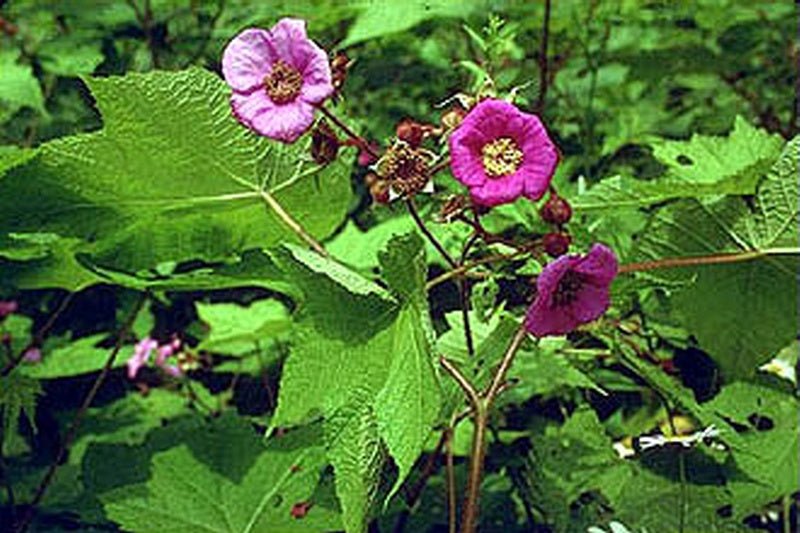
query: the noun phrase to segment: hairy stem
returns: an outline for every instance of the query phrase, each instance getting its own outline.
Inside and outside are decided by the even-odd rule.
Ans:
[[[21,533],[27,530],[33,518],[36,506],[40,504],[54,478],[55,474],[65,457],[73,441],[77,435],[78,430],[82,421],[98,392],[111,370],[118,354],[124,344],[126,338],[148,296],[141,295],[118,332],[115,344],[98,376],[95,380],[79,408],[64,438],[61,443],[54,459],[37,487],[27,510],[20,522],[16,525],[15,532]]]
[[[469,313],[470,307],[470,287],[469,280],[463,276],[460,279],[459,288],[461,303],[462,320],[467,351],[470,358],[474,358],[475,354],[474,343],[472,333]],[[475,243],[479,237],[475,232],[465,243],[459,262],[459,266],[463,266],[470,249]]]
[[[715,254],[706,256],[700,256],[668,258],[622,265],[619,270],[619,273],[624,273],[653,270],[663,268],[670,268],[717,264],[743,262],[770,256],[795,255],[800,255],[800,248],[768,248],[768,249],[748,251]]]
[[[261,189],[260,194],[265,202],[288,228],[298,236],[312,248],[315,252],[324,257],[329,257],[328,253],[323,246],[300,225],[282,206],[273,195]]]
[[[541,42],[539,57],[539,93],[535,108],[537,113],[541,114],[544,108],[547,90],[549,84],[548,75],[548,68],[549,64],[548,51],[549,31],[551,7],[551,0],[545,0]]]
[[[498,254],[484,257],[461,265],[436,277],[426,283],[426,289],[428,291],[442,283],[454,278],[468,275],[473,269],[486,264],[507,260],[511,260],[516,259],[528,254],[528,251],[520,251],[510,254]]]
[[[458,268],[458,264],[447,251],[444,247],[436,238],[427,227],[425,223],[422,219],[417,209],[413,198],[406,198],[405,204],[409,213],[419,229],[428,240],[440,254],[445,261],[449,264],[451,268]]]
[[[456,533],[457,523],[457,501],[455,472],[453,443],[455,427],[455,423],[453,421],[446,429],[445,455],[446,457],[446,475],[447,497],[448,521],[448,533]]]
[[[321,105],[317,108],[351,139],[356,143],[358,147],[370,154],[373,157],[377,159],[379,156],[378,152],[370,146],[368,142],[361,136],[356,133],[346,124],[334,114],[326,107]]]
[[[480,485],[482,478],[487,443],[486,439],[490,410],[496,398],[505,388],[505,379],[520,346],[528,335],[523,323],[517,331],[505,353],[492,378],[491,383],[484,393],[480,393],[475,387],[454,364],[444,357],[440,357],[440,364],[454,379],[463,390],[472,408],[474,429],[468,471],[467,492],[463,509],[461,529],[461,533],[475,533],[478,524]]]

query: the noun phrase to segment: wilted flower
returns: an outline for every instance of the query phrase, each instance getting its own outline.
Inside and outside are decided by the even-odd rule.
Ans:
[[[252,28],[243,31],[230,42],[223,53],[222,70],[226,81],[233,90],[231,102],[233,111],[238,120],[261,135],[286,142],[293,142],[310,127],[313,122],[315,107],[334,93],[327,54],[306,36],[305,20],[284,18],[269,30]]]
[[[558,161],[557,149],[537,116],[520,112],[514,105],[504,101],[489,99],[481,102],[471,111],[449,138],[452,173],[457,179],[469,188],[474,202],[488,207],[512,202],[521,196],[537,201],[548,188]]]
[[[401,140],[396,140],[378,161],[376,165],[376,172],[378,176],[389,184],[393,199],[397,197],[410,197],[419,192],[432,192],[429,168],[433,155],[421,148],[416,148]]]
[[[587,255],[565,255],[553,261],[547,265],[537,279],[537,296],[527,312],[525,324],[528,331],[539,337],[550,335],[562,335],[571,331],[581,324],[590,322],[601,316],[609,306],[609,287],[617,273],[618,267],[617,258],[611,249],[601,244],[594,244]]]

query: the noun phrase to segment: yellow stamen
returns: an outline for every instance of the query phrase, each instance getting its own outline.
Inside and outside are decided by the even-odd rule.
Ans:
[[[524,156],[517,144],[513,139],[506,137],[500,137],[482,147],[482,160],[484,169],[488,177],[500,177],[512,174],[517,171],[522,162]]]

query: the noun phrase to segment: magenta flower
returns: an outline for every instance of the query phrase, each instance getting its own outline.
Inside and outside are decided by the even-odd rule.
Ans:
[[[601,316],[610,304],[609,287],[617,273],[618,263],[614,252],[609,248],[601,244],[594,244],[587,255],[564,255],[546,265],[537,280],[537,295],[526,316],[525,323],[527,330],[538,337],[567,334],[581,324],[590,322]]]
[[[504,101],[488,99],[481,102],[467,115],[449,139],[452,173],[459,181],[468,187],[475,203],[486,206],[494,206],[514,201],[521,196],[537,201],[547,191],[558,161],[557,149],[537,116],[520,112],[514,105]]]
[[[140,368],[146,365],[150,358],[151,354],[158,346],[157,341],[149,337],[146,337],[136,344],[133,355],[127,360],[127,374],[129,379],[134,379],[136,376]]]
[[[222,61],[222,72],[227,83],[233,90],[231,103],[234,114],[240,122],[261,135],[289,143],[293,142],[310,127],[313,121],[315,107],[334,93],[327,54],[306,36],[305,20],[284,18],[269,30],[252,28],[244,30],[229,43],[224,51]]]

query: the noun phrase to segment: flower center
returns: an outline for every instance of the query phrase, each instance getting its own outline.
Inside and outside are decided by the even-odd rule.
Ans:
[[[428,168],[429,160],[422,151],[413,148],[405,142],[397,142],[385,153],[378,165],[377,171],[379,175],[390,182],[394,190],[406,196],[412,195],[423,189],[429,180],[429,173]]]
[[[584,275],[574,271],[568,271],[563,276],[559,282],[552,297],[552,307],[563,307],[573,303],[576,299],[580,290],[586,281]]]
[[[296,69],[281,60],[277,60],[273,65],[270,74],[265,77],[264,82],[264,88],[271,100],[276,104],[281,105],[294,101],[300,92],[303,84],[303,79],[301,73]]]
[[[523,159],[523,154],[514,140],[508,137],[500,137],[491,142],[484,145],[482,149],[482,161],[485,172],[488,176],[493,178],[505,176],[514,173],[519,167]]]

